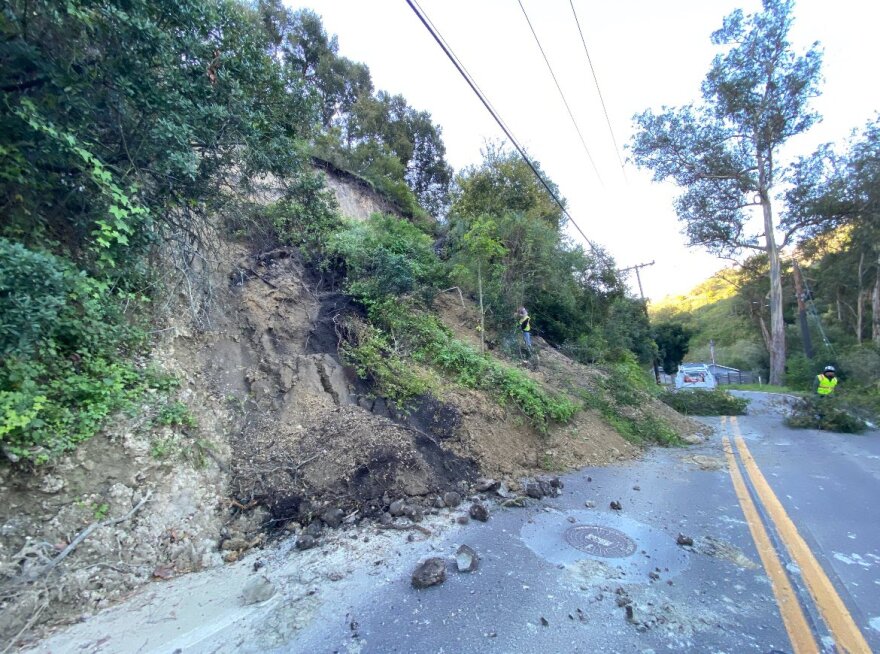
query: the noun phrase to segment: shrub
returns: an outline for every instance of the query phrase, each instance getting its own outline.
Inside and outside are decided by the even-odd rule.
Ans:
[[[127,325],[119,311],[119,298],[113,294],[107,284],[80,271],[61,257],[32,250],[0,238],[0,443],[8,457],[40,463],[92,436],[108,414],[124,406],[149,382],[120,356],[143,343],[143,333]]]
[[[660,395],[660,399],[680,413],[687,415],[745,415],[749,400],[736,397],[728,392],[720,390],[705,390],[695,389],[686,391],[672,392],[667,391]]]
[[[793,409],[793,413],[785,421],[788,426],[795,428],[817,429],[821,430],[845,433],[860,433],[866,430],[866,426],[864,422],[849,411],[843,399],[832,397],[808,397],[799,401]]]

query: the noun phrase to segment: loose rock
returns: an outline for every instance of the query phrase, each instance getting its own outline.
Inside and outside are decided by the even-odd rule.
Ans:
[[[406,507],[404,512],[407,517],[413,522],[420,522],[424,519],[424,514],[422,510],[416,507]]]
[[[489,512],[487,508],[482,504],[478,502],[474,502],[471,506],[469,510],[469,514],[471,518],[482,522],[486,522],[489,518]]]
[[[618,511],[622,510],[622,506],[620,502],[618,501],[612,501],[610,504],[610,509]]]
[[[258,575],[248,580],[243,589],[241,595],[241,603],[245,606],[266,601],[272,597],[276,592],[274,584],[264,575]]]
[[[459,572],[467,573],[476,571],[478,567],[479,558],[475,551],[470,547],[466,545],[461,545],[456,552],[456,565]]]
[[[405,512],[405,503],[403,499],[398,499],[390,504],[389,508],[389,512],[392,516],[397,517],[403,516]]]
[[[595,506],[595,502],[591,500],[589,500],[584,502],[584,504],[586,508],[594,508]]]
[[[432,557],[423,562],[416,568],[412,574],[412,586],[418,589],[424,589],[444,582],[446,578],[446,565],[444,559],[437,557]]]
[[[338,508],[333,508],[325,511],[321,516],[322,521],[330,528],[337,528],[342,522],[345,516],[344,512]]]
[[[305,550],[313,548],[318,544],[316,538],[308,534],[301,534],[297,539],[296,544],[296,548],[300,550]]]
[[[453,508],[457,507],[461,502],[461,495],[455,491],[445,492],[443,496],[443,501],[446,507]]]
[[[679,546],[693,546],[694,542],[692,538],[683,534],[679,533],[677,537],[676,542]]]
[[[527,496],[536,499],[540,499],[544,497],[544,493],[542,489],[538,483],[534,482],[529,482],[526,484],[525,491]]]
[[[477,492],[484,493],[493,491],[498,489],[500,485],[500,481],[494,479],[488,478],[481,478],[476,481],[475,488]]]
[[[456,518],[456,521],[458,524],[465,525],[469,523],[470,519],[468,515],[461,515]]]

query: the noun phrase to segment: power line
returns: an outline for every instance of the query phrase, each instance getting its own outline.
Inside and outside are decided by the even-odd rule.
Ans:
[[[553,200],[559,207],[563,214],[577,230],[594,253],[604,258],[604,254],[597,248],[573,219],[563,204],[526,154],[524,150],[482,92],[436,29],[418,4],[416,0],[406,0],[407,3],[465,80],[481,102],[502,130]]]
[[[615,149],[618,160],[625,176],[624,164],[620,155],[620,150],[613,132],[609,116],[600,88],[596,73],[592,63],[581,27],[577,15],[573,2],[573,0],[569,0],[588,63],[593,77],[595,87],[599,97],[602,106],[606,121]]]
[[[603,184],[601,177],[581,131],[575,119],[572,111],[570,107],[544,50],[522,3],[521,0],[517,0],[519,5],[532,33],[536,43],[542,55],[568,113],[582,144],[584,150],[601,184]]]

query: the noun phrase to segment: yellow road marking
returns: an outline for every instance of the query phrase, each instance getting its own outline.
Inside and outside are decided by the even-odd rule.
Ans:
[[[809,591],[834,638],[839,650],[851,654],[872,654],[868,644],[834,587],[772,490],[755,462],[742,437],[736,417],[730,417],[737,447],[746,470],[758,496],[763,504],[781,539],[799,568]]]
[[[776,601],[795,654],[819,654],[819,649],[788,577],[771,542],[753,501],[747,490],[744,480],[735,460],[732,447],[726,435],[723,435],[723,447],[727,460],[732,482],[764,568],[767,572]]]

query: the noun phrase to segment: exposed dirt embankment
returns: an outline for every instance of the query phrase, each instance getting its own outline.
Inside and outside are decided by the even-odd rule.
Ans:
[[[197,424],[156,425],[156,409],[146,404],[131,416],[118,416],[101,435],[51,466],[32,472],[0,467],[0,641],[35,633],[39,626],[82,617],[102,608],[142,583],[236,560],[245,550],[261,545],[274,530],[319,536],[321,524],[331,527],[372,516],[385,517],[392,502],[406,496],[414,518],[437,507],[441,494],[465,495],[479,474],[510,479],[634,456],[639,452],[592,412],[580,412],[571,423],[539,435],[515,409],[501,407],[484,393],[445,386],[404,410],[378,397],[339,360],[336,324],[345,313],[359,311],[341,293],[325,288],[306,270],[296,250],[281,249],[255,254],[238,245],[224,242],[203,274],[211,290],[200,330],[191,329],[188,315],[170,320],[154,362],[183,381],[171,399],[187,404]],[[531,375],[552,388],[595,373],[554,353]],[[475,339],[473,311],[450,294],[438,298],[437,311],[462,338]]]

